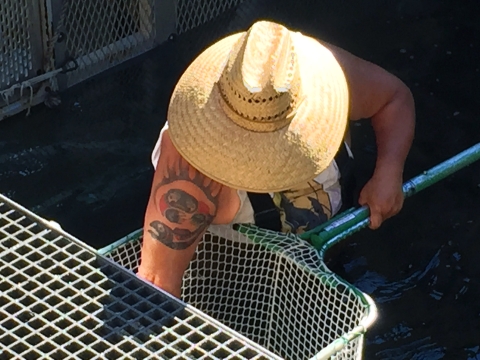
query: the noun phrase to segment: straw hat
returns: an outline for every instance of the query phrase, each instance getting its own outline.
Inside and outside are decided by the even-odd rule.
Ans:
[[[286,190],[302,182],[311,180],[331,163],[342,141],[346,127],[349,103],[348,88],[345,76],[340,66],[330,51],[314,39],[289,30],[281,25],[266,21],[261,21],[254,24],[248,31],[228,36],[209,47],[194,60],[177,83],[170,101],[168,112],[169,134],[175,147],[185,160],[206,176],[232,188],[254,192],[272,192]]]

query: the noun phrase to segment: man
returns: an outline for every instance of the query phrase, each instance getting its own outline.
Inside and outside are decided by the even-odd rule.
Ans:
[[[370,228],[377,229],[383,221],[399,212],[403,204],[402,177],[404,164],[414,133],[414,102],[410,91],[399,79],[379,67],[336,47],[291,31],[276,23],[261,21],[254,24],[248,31],[226,37],[210,47],[194,60],[176,85],[168,108],[168,122],[162,131],[152,157],[156,169],[145,219],[142,259],[138,275],[178,297],[183,275],[202,236],[209,227],[237,223],[256,222],[259,206],[255,205],[258,194],[268,194],[279,214],[281,231],[303,232],[337,213],[341,206],[339,166],[334,159],[344,145],[348,120],[371,118],[377,141],[378,153],[374,174],[361,191],[358,203],[370,207]]]

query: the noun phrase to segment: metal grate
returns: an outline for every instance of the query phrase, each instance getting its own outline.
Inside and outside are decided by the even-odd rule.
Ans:
[[[64,232],[0,195],[0,304],[0,359],[71,359],[148,359],[273,359],[277,357],[200,312],[140,280],[133,274],[120,267]]]
[[[176,0],[177,24],[176,22],[177,33],[180,34],[212,20],[227,10],[243,2],[245,0]]]
[[[77,60],[79,69],[68,74],[68,87],[101,72],[148,50],[153,47],[155,38],[154,9],[155,0],[86,0],[82,1],[64,0],[62,17],[60,23],[60,29],[64,27],[66,38],[66,46],[67,54]]]

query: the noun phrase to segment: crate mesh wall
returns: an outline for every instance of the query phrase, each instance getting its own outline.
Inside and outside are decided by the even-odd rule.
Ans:
[[[6,89],[12,85],[21,81],[31,75],[32,67],[32,46],[29,32],[31,17],[28,0],[2,0],[0,3],[0,90]]]
[[[0,195],[0,321],[0,359],[7,359],[243,359],[271,359],[277,357],[194,309],[143,282],[130,272],[101,256],[81,243],[51,228],[38,218],[33,217],[12,202]]]
[[[214,19],[227,10],[242,2],[242,0],[86,0],[79,1],[68,0],[5,0],[0,2],[0,91],[11,87],[45,72],[54,71],[54,62],[58,69],[67,63],[72,66],[68,60],[72,58],[76,60],[79,68],[62,76],[62,89],[79,83],[151,49],[157,44],[165,40],[157,38],[157,29],[163,29],[156,16],[170,16],[175,19],[177,33],[182,33]],[[14,102],[15,106],[4,110],[8,117],[32,105],[26,97],[32,95],[23,92],[24,99],[20,102],[18,90],[14,97],[9,93],[0,98],[0,110],[8,103]],[[41,86],[27,89],[37,93]],[[170,7],[173,14],[162,14],[161,11],[169,11]],[[160,1],[171,1],[171,7]],[[51,79],[53,88],[57,86],[55,81]],[[34,104],[44,101],[36,98]]]
[[[160,5],[157,0],[135,0],[131,1],[119,0],[87,0],[81,1],[65,0],[63,21],[66,31],[67,51],[70,56],[78,59],[79,65],[79,70],[68,74],[68,87],[101,72],[123,61],[140,54],[154,47],[156,21],[154,7]],[[242,2],[244,0],[166,0],[175,2],[177,34],[180,34],[212,20],[228,9]]]
[[[79,1],[65,0],[61,22],[65,30],[66,40],[66,49],[69,56],[77,59],[79,69],[68,74],[68,87],[112,67],[122,62],[146,51],[153,47],[155,36],[155,27],[154,10],[155,0],[85,0]]]
[[[32,8],[29,0],[2,0],[0,3],[0,90],[4,90],[30,77],[35,75],[36,70],[33,65],[34,61],[34,57],[38,57],[42,54],[34,50],[34,46],[41,47],[41,44],[33,44],[32,41],[38,38],[33,36],[40,32],[40,27],[38,21],[38,13],[39,9]],[[5,96],[0,99],[0,104],[6,100]],[[34,9],[37,12],[33,13]]]
[[[328,345],[356,327],[368,314],[367,306],[362,302],[358,293],[349,285],[328,270],[316,251],[301,240],[278,233],[261,231],[253,235],[261,243],[268,244],[267,246],[251,241],[238,232],[231,230],[223,233],[221,237],[210,233],[205,235],[198,248],[195,256],[184,276],[182,299],[285,359],[305,360],[311,358]],[[115,244],[102,250],[111,258],[126,268],[136,272],[140,261],[141,231],[123,243]],[[363,347],[363,336],[358,336],[331,359],[360,360]]]
[[[245,0],[176,0],[177,23],[176,27],[179,34],[187,31],[205,23],[215,18],[225,11],[243,2]]]

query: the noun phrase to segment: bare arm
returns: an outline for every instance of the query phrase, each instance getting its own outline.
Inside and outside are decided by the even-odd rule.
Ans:
[[[359,201],[361,205],[369,205],[371,213],[371,228],[378,228],[383,220],[398,213],[403,205],[403,195],[401,191],[404,165],[413,140],[415,124],[415,106],[413,97],[407,86],[397,77],[378,66],[355,56],[339,48],[326,43],[343,68],[349,84],[351,100],[350,105],[350,120],[356,120],[370,118],[376,136],[377,148],[377,158],[374,174],[362,191]]]
[[[204,176],[188,164],[178,153],[173,146],[168,136],[163,136],[161,154],[154,177],[151,193],[147,207],[144,225],[144,234],[141,258],[141,264],[138,275],[176,296],[180,297],[182,278],[200,240],[209,226],[217,215],[222,185]]]
[[[393,171],[397,175],[403,172],[404,163],[410,149],[414,134],[415,122],[415,107],[413,97],[408,87],[398,78],[377,65],[357,57],[344,50],[326,43],[343,68],[347,77],[350,89],[350,120],[357,120],[367,118],[371,118],[373,128],[375,132],[378,150],[378,157],[375,172]]]

